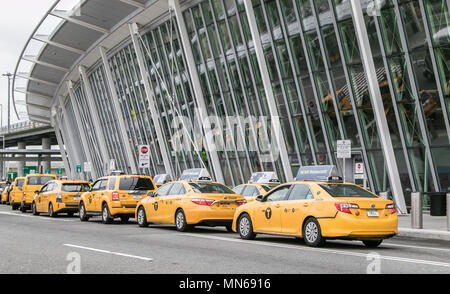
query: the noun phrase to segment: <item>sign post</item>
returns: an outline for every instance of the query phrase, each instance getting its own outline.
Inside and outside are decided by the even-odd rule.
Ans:
[[[148,145],[142,145],[140,146],[139,147],[139,168],[143,169],[145,168],[149,168],[150,164],[150,155],[149,150],[150,150]]]
[[[338,140],[337,143],[337,158],[342,158],[343,160],[343,181],[346,182],[346,171],[345,173],[346,165],[346,159],[351,158],[351,140]]]

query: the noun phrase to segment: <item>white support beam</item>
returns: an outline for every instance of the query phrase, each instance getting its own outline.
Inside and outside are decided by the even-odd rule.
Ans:
[[[17,77],[30,80],[30,81],[34,81],[40,83],[46,84],[54,87],[58,87],[59,85],[56,83],[50,81],[44,80],[37,78],[32,77],[28,75],[24,75],[20,73],[15,76]]]
[[[79,131],[82,143],[82,147],[86,156],[88,161],[93,165],[93,161],[89,146],[87,140],[87,136],[83,126],[81,116],[79,110],[79,104],[77,103],[75,94],[73,89],[73,85],[72,81],[68,81],[67,84],[68,91],[70,100],[71,100],[72,106],[73,108],[77,126]],[[95,168],[93,168],[92,167],[91,174],[93,178],[97,178],[97,172]]]
[[[353,0],[348,2],[350,2],[356,35],[360,49],[361,57],[368,83],[368,87],[375,117],[382,148],[385,159],[385,163],[388,173],[393,196],[400,213],[405,214],[408,212],[407,211],[398,168],[387,121],[376,72],[366,26],[360,1]]]
[[[187,67],[192,83],[194,95],[198,105],[200,121],[205,135],[207,151],[210,153],[211,164],[217,182],[225,183],[225,180],[222,169],[216,146],[211,133],[211,123],[209,119],[205,99],[202,90],[200,80],[191,46],[190,39],[188,35],[186,25],[179,2],[178,0],[169,0],[169,5],[173,10],[175,14],[180,34],[182,47],[186,56]]]
[[[166,174],[168,174],[173,178],[175,177],[169,156],[169,149],[167,145],[167,139],[163,133],[160,120],[160,116],[156,107],[156,103],[154,94],[150,85],[149,79],[149,75],[147,69],[145,60],[140,44],[137,28],[137,24],[129,24],[130,33],[135,51],[137,57],[138,65],[143,81],[145,91],[149,105],[151,116],[156,133],[157,138],[163,160],[164,165]]]
[[[29,119],[33,121],[41,122],[42,123],[49,124],[52,122],[48,119],[46,119],[40,116],[30,115],[28,115]]]
[[[37,64],[50,68],[58,70],[64,72],[68,72],[70,69],[54,64],[53,64],[39,60],[38,60],[36,56],[34,56],[26,55],[22,57],[22,60]]]
[[[81,55],[85,54],[86,52],[83,50],[78,49],[70,46],[59,43],[52,40],[50,40],[50,36],[46,35],[36,35],[32,38],[35,40],[57,47],[76,54]]]
[[[20,89],[21,88],[16,88],[15,91],[21,93],[28,95],[33,96],[44,99],[48,100],[50,103],[53,99],[52,97],[37,93]]]
[[[67,11],[63,10],[53,10],[50,14],[50,15],[63,19],[67,21],[84,27],[105,34],[109,34],[109,30],[99,26],[80,20],[73,17],[68,14]]]
[[[71,169],[71,164],[69,164],[70,159],[67,151],[64,144],[63,143],[62,135],[61,134],[62,132],[60,128],[60,123],[56,115],[54,118],[54,125],[55,133],[56,137],[63,161],[67,177],[68,176],[74,179],[76,175],[75,174],[73,169]]]
[[[244,4],[247,17],[254,45],[259,68],[261,75],[265,92],[270,114],[272,117],[272,121],[279,119],[279,114],[274,94],[266,61],[260,36],[257,25],[252,2],[251,0],[244,0]],[[293,178],[292,170],[290,164],[283,132],[282,132],[281,128],[275,128],[274,136],[277,144],[282,167],[287,181],[291,181]]]
[[[109,161],[109,157],[106,140],[104,134],[102,130],[101,123],[98,111],[94,101],[94,96],[92,88],[87,75],[86,70],[84,66],[79,66],[79,71],[86,95],[86,99],[88,103],[92,117],[92,123],[93,121],[94,133],[96,134],[97,142],[99,143],[100,153],[102,157],[104,163]]]
[[[134,0],[119,0],[122,2],[130,5],[135,7],[145,9],[145,4],[139,2]]]
[[[106,53],[106,49],[103,47],[99,47],[107,80],[107,85],[109,89],[112,96],[113,105],[118,121],[119,127],[118,134],[122,136],[122,140],[125,148],[126,154],[124,157],[128,159],[128,163],[130,167],[133,174],[137,174],[138,170],[130,143],[124,117],[120,107],[119,98],[116,90],[114,87],[114,83],[111,69],[108,60]]]
[[[41,105],[33,103],[27,101],[26,104],[27,105],[33,108],[39,109],[45,111],[51,111],[51,107],[43,105]]]

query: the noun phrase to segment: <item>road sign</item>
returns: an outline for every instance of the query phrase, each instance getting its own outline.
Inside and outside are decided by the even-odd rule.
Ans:
[[[81,174],[82,172],[82,165],[77,165],[76,170],[78,174]]]
[[[50,169],[46,169],[45,172],[45,174],[50,174],[51,173]]]
[[[355,166],[355,174],[364,174],[364,164],[362,163],[356,163]]]
[[[58,168],[57,171],[57,175],[62,175],[63,171],[63,169],[62,168]]]
[[[90,162],[84,162],[84,171],[87,172],[91,172],[92,170],[92,163]]]
[[[150,165],[150,154],[149,150],[150,150],[148,145],[142,145],[140,146],[139,147],[139,168],[148,168]]]
[[[351,140],[338,140],[337,143],[337,158],[345,159],[346,158],[351,158]]]

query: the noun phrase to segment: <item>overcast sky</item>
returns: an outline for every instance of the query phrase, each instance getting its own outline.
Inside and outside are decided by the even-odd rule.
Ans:
[[[0,34],[1,38],[0,45],[0,73],[3,74],[7,72],[13,73],[20,54],[28,38],[36,26],[48,10],[55,0],[22,0],[6,1],[2,0],[0,6]],[[1,77],[0,82],[0,104],[3,104],[3,125],[7,125],[7,106],[8,100],[7,96],[8,90],[8,83],[6,77]],[[17,121],[12,104],[11,107],[11,119],[12,123]]]

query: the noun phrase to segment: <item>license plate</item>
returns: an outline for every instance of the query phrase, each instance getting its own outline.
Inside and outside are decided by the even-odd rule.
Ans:
[[[368,217],[379,217],[379,215],[378,210],[367,210],[367,213]]]
[[[140,195],[134,195],[133,198],[136,199],[142,199],[142,196]]]
[[[79,201],[80,199],[80,197],[74,197],[74,199],[73,197],[74,201]]]

